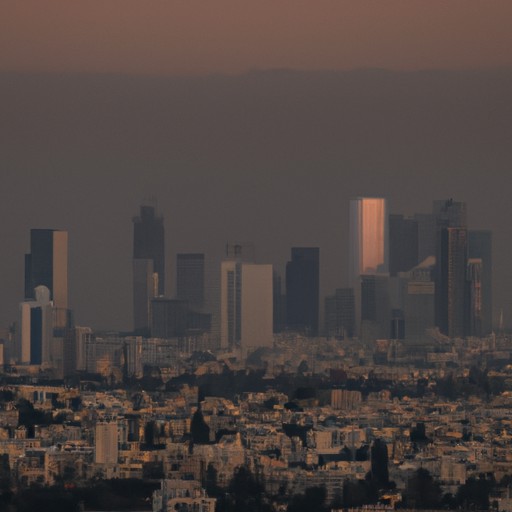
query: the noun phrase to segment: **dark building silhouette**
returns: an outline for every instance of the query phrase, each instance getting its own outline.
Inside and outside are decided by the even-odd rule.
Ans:
[[[286,266],[286,301],[287,327],[292,330],[301,331],[313,336],[318,334],[319,318],[319,248],[291,248],[291,259]]]
[[[158,295],[165,295],[165,246],[163,217],[156,215],[154,206],[140,206],[140,216],[133,218],[133,259],[150,259],[153,263],[153,270],[158,276]]]
[[[467,251],[467,229],[460,228],[441,228],[439,235],[439,247],[436,265],[436,323],[442,333],[452,337],[462,337],[467,330],[465,326]]]
[[[369,274],[361,276],[361,337],[363,342],[372,342],[378,339],[388,339],[390,336],[390,324],[392,317],[389,292],[389,284],[390,280],[387,275],[372,275]]]
[[[172,299],[158,298],[152,300],[151,315],[151,336],[159,338],[172,338],[185,336],[187,332],[188,322],[187,323],[189,309],[187,301]]]
[[[279,333],[283,331],[286,325],[286,296],[282,292],[282,279],[280,275],[275,271],[273,274],[273,333]]]
[[[492,315],[493,302],[492,299],[492,232],[488,230],[470,230],[468,233],[468,257],[471,259],[476,258],[481,259],[482,263],[481,274],[482,308],[482,335],[486,335],[491,333],[493,328]]]
[[[192,309],[200,310],[204,304],[205,282],[205,256],[201,253],[183,253],[177,254],[176,267],[177,299],[188,301],[189,305]]]
[[[46,286],[50,292],[50,298],[56,308],[68,308],[68,235],[66,231],[50,229],[32,229],[30,233],[30,253],[25,255],[25,299],[35,299],[35,288],[39,286]]]
[[[418,264],[418,223],[415,219],[406,218],[402,215],[392,214],[389,217],[389,271],[391,276],[395,276],[400,272],[406,272],[410,270]]]
[[[436,243],[436,324],[442,333],[451,337],[463,337],[468,330],[466,323],[467,319],[467,288],[466,284],[467,262],[467,218],[466,203],[449,200],[434,201],[433,212],[436,217],[437,232]]]
[[[434,214],[427,214],[419,213],[414,215],[414,220],[416,221],[418,228],[418,262],[420,263],[430,256],[436,256],[436,235],[437,229],[436,218]]]
[[[355,330],[355,301],[354,290],[351,288],[341,288],[336,290],[334,295],[325,298],[325,326],[326,336],[340,338],[350,338],[354,336]]]
[[[483,312],[482,307],[483,303],[482,286],[483,264],[482,259],[478,258],[468,259],[467,272],[466,310],[465,329],[466,336],[470,336],[481,337],[483,332],[482,326],[483,324]]]
[[[141,335],[148,335],[151,315],[151,299],[157,296],[163,296],[165,292],[165,251],[163,217],[155,215],[155,208],[151,206],[140,206],[140,216],[133,218],[133,320],[135,333]]]

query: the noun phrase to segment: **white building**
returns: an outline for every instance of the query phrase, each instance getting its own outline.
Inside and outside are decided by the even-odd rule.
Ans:
[[[221,347],[227,349],[239,345],[242,350],[243,358],[249,352],[260,347],[273,347],[273,296],[272,265],[266,264],[241,263],[240,261],[233,260],[221,262],[221,301],[220,328]]]
[[[118,464],[118,427],[117,422],[98,422],[95,427],[95,463],[100,464]]]

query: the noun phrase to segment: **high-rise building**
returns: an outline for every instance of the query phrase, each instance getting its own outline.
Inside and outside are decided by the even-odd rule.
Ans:
[[[291,259],[286,266],[286,283],[287,325],[289,329],[302,332],[314,336],[318,334],[319,318],[319,248],[315,247],[296,247],[291,249]]]
[[[350,201],[349,220],[349,266],[348,281],[349,287],[354,288],[355,304],[355,328],[356,334],[360,333],[361,324],[362,280],[362,275],[369,275],[384,274],[388,272],[388,227],[387,204],[385,198],[373,198],[359,197]]]
[[[350,338],[354,336],[355,310],[355,305],[354,290],[351,288],[341,288],[336,290],[334,295],[326,297],[325,302],[325,326],[326,336],[340,338]]]
[[[400,272],[406,272],[410,270],[418,264],[418,222],[414,219],[406,218],[402,215],[392,214],[389,217],[389,271],[391,276],[395,276]]]
[[[50,352],[53,333],[53,309],[49,289],[45,286],[41,285],[36,287],[34,291],[35,299],[25,301],[20,304],[20,323],[18,360],[23,364],[39,365],[50,362]]]
[[[467,231],[465,227],[449,227],[440,229],[439,238],[438,258],[436,260],[436,324],[442,333],[452,337],[463,337],[467,329],[465,325],[466,311],[466,283],[467,261]]]
[[[229,260],[221,262],[221,280],[220,337],[221,347],[226,349],[240,347],[244,357],[251,350],[261,347],[272,347],[273,343],[273,278],[272,265],[245,263],[235,260]]]
[[[390,328],[392,316],[389,293],[389,287],[390,281],[389,276],[385,275],[371,274],[366,274],[361,277],[361,338],[363,342],[372,342],[378,339],[388,339],[390,336]]]
[[[427,330],[435,327],[435,285],[434,278],[435,256],[429,256],[408,273],[406,280],[406,291],[404,299],[405,336],[408,341],[420,341],[425,338]]]
[[[187,300],[191,309],[199,310],[204,306],[205,280],[205,258],[203,253],[184,253],[177,255],[176,271],[177,299],[182,300]]]
[[[134,331],[139,334],[149,334],[150,304],[152,298],[165,295],[165,251],[163,218],[156,215],[154,206],[140,206],[140,216],[133,218],[133,305]]]
[[[467,316],[466,308],[467,302],[466,298],[467,248],[467,213],[465,203],[451,200],[434,200],[433,213],[436,217],[437,226],[436,249],[436,324],[442,333],[451,337],[463,337],[467,329],[465,323]]]
[[[417,213],[413,217],[417,224],[418,228],[418,262],[421,263],[428,257],[436,255],[436,235],[437,227],[435,215],[430,213]]]
[[[349,281],[350,286],[364,274],[388,273],[388,239],[387,206],[385,198],[372,198],[360,197],[350,201],[349,224],[350,255],[349,262]]]
[[[271,264],[255,264],[243,263],[241,267],[241,342],[242,356],[244,357],[253,350],[263,347],[273,347],[273,305],[272,301],[273,287],[273,270]]]
[[[64,231],[51,229],[32,229],[30,233],[30,253],[25,255],[25,299],[35,299],[35,287],[44,286],[50,291],[50,298],[55,308],[64,310],[68,308],[68,233]]]
[[[274,325],[273,329],[274,333],[279,333],[283,331],[286,325],[286,295],[282,293],[282,279],[280,275],[274,270],[273,279],[273,323]]]
[[[221,348],[226,349],[234,347],[240,341],[241,335],[241,262],[234,260],[221,261],[220,303],[220,344]]]
[[[468,255],[469,259],[478,258],[482,260],[481,279],[482,301],[482,335],[487,335],[491,333],[493,328],[492,315],[492,232],[488,230],[470,230],[468,233]]]
[[[482,286],[483,264],[482,259],[478,258],[469,258],[467,268],[467,296],[465,328],[465,334],[469,336],[482,337],[483,312],[483,299]]]
[[[118,427],[117,422],[97,422],[95,428],[95,445],[94,462],[98,464],[110,464],[114,465],[118,463]]]
[[[151,315],[151,336],[157,338],[173,338],[185,336],[187,332],[188,322],[187,323],[189,309],[187,301],[178,299],[157,298],[152,300]]]

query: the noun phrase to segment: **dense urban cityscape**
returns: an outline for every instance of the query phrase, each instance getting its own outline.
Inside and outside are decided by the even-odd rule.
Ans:
[[[30,252],[25,255],[25,300],[20,304],[19,317],[1,336],[2,371],[0,436],[2,505],[7,510],[42,510],[42,502],[56,510],[246,510],[333,510],[366,507],[387,510],[398,508],[512,510],[510,440],[512,433],[512,347],[500,314],[492,315],[492,231],[469,229],[466,203],[450,199],[433,201],[432,213],[390,214],[385,198],[357,197],[345,207],[349,226],[347,287],[334,290],[321,303],[319,288],[320,247],[293,247],[283,277],[269,263],[255,262],[252,243],[227,242],[223,261],[209,264],[205,253],[176,254],[175,297],[165,295],[165,221],[153,204],[143,204],[133,220],[133,332],[100,332],[74,323],[68,300],[68,232],[55,229],[33,229],[30,233]]]
[[[87,2],[63,0],[0,0],[0,512],[512,512],[512,198],[512,0],[480,0],[107,0]]]

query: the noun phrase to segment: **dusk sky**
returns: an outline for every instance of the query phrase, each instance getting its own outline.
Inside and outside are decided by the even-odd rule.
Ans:
[[[495,266],[495,313],[503,306],[507,324],[512,325],[511,221],[512,215],[512,1],[323,0],[111,1],[4,0],[0,6],[0,222],[1,256],[0,328],[17,319],[18,304],[23,298],[23,254],[29,250],[30,228],[68,229],[70,242],[70,297],[78,325],[127,330],[131,328],[131,270],[132,218],[145,198],[156,195],[166,226],[168,293],[173,290],[175,252],[195,251],[218,257],[227,239],[254,242],[258,261],[283,267],[292,246],[319,245],[321,253],[321,298],[343,284],[347,268],[348,199],[357,195],[386,196],[394,213],[429,212],[433,200],[451,197],[468,202],[470,228],[493,229]]]
[[[256,69],[281,68],[304,69],[345,69],[368,67],[399,69],[500,67],[511,65],[512,32],[510,26],[512,3],[508,0],[158,0],[94,0],[86,2],[63,0],[3,0],[0,7],[0,70],[67,72],[65,71],[173,74],[236,73]]]

